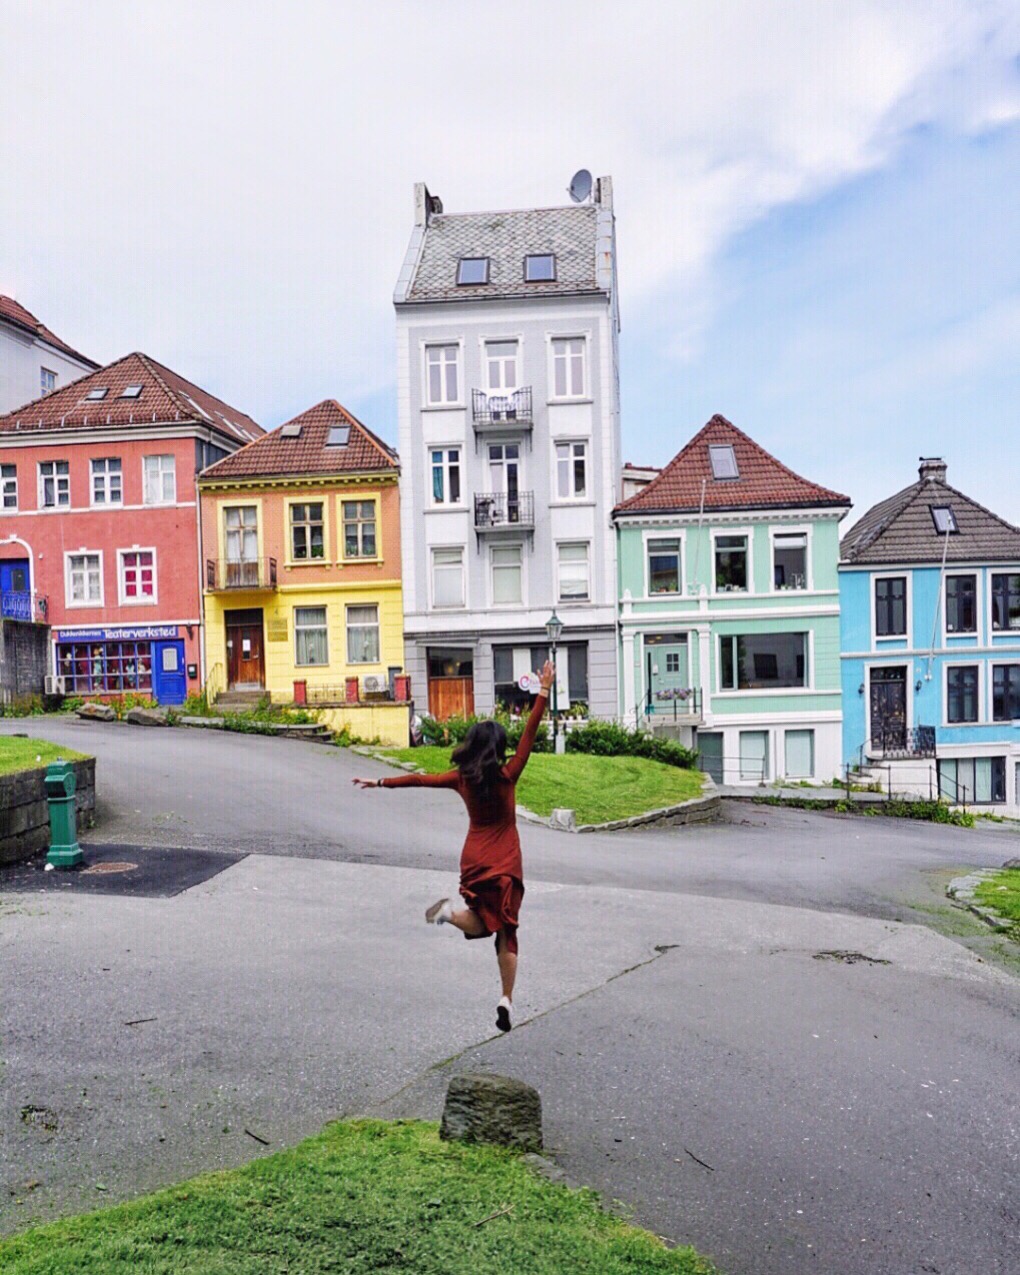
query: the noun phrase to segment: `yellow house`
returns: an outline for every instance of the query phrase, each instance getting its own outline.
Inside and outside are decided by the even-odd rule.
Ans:
[[[403,621],[397,454],[334,400],[326,400],[205,470],[198,478],[202,544],[206,686],[210,701],[238,703],[268,694],[274,702],[309,704],[336,727],[346,722],[356,735],[398,745],[408,743],[409,711],[403,668]]]

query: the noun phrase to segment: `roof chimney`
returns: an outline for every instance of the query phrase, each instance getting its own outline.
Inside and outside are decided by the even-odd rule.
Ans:
[[[432,215],[443,212],[442,201],[436,196],[431,195],[425,183],[419,182],[414,185],[415,226],[427,226]]]
[[[613,200],[612,179],[609,175],[597,178],[596,185],[595,202],[605,208],[611,210],[613,206]]]
[[[947,464],[943,459],[936,457],[926,458],[921,456],[919,468],[920,481],[931,481],[946,482]]]

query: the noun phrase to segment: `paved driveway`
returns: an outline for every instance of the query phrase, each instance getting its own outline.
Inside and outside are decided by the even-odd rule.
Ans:
[[[331,749],[266,739],[33,720],[27,729],[97,753],[103,822],[95,834],[112,842],[181,844],[250,853],[211,879],[171,899],[87,893],[4,895],[0,878],[0,960],[5,988],[0,1189],[9,1202],[1,1226],[121,1198],[192,1172],[248,1159],[298,1138],[334,1115],[371,1111],[435,1114],[449,1067],[501,1069],[539,1085],[552,1151],[579,1178],[631,1203],[640,1222],[713,1253],[731,1275],[1011,1274],[1016,1250],[1018,986],[1010,974],[926,927],[898,921],[907,895],[925,905],[925,878],[946,864],[1000,861],[1013,851],[1011,837],[736,806],[732,822],[715,828],[573,838],[531,827],[524,834],[530,885],[524,913],[518,1028],[506,1039],[488,1040],[495,990],[492,951],[420,924],[421,906],[449,887],[464,819],[454,803],[432,794],[353,793],[348,778],[374,765]],[[873,958],[850,965],[819,954],[839,949]]]

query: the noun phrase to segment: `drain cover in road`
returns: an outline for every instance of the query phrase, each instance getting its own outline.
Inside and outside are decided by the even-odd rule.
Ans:
[[[0,869],[0,894],[39,891],[64,893],[81,891],[145,897],[171,897],[210,879],[242,859],[245,855],[184,848],[88,844],[83,842],[84,865],[78,868],[47,871],[45,853],[28,862]]]

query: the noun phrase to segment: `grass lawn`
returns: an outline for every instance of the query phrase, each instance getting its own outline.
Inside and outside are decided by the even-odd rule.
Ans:
[[[1011,868],[1002,871],[980,883],[975,890],[975,901],[988,908],[1014,923],[1011,933],[1020,939],[1020,869]]]
[[[205,1176],[124,1205],[46,1225],[0,1242],[0,1268],[8,1275],[235,1275],[401,1272],[412,1275],[553,1275],[566,1273],[712,1275],[713,1267],[690,1249],[669,1250],[653,1236],[602,1212],[592,1192],[573,1192],[535,1176],[512,1154],[493,1148],[440,1142],[435,1124],[358,1121],[336,1124],[293,1149],[258,1160],[241,1169]]]
[[[0,737],[0,775],[42,767],[59,758],[68,761],[82,760],[86,755],[69,748],[33,738]]]
[[[533,753],[516,789],[521,805],[539,815],[548,816],[554,808],[573,808],[579,824],[599,823],[624,818],[678,803],[702,795],[702,777],[700,772],[681,769],[641,758],[623,757],[605,757],[576,753],[560,755]],[[396,760],[414,762],[424,770],[434,773],[450,769],[450,748],[423,745],[418,748],[386,751],[385,755]]]

